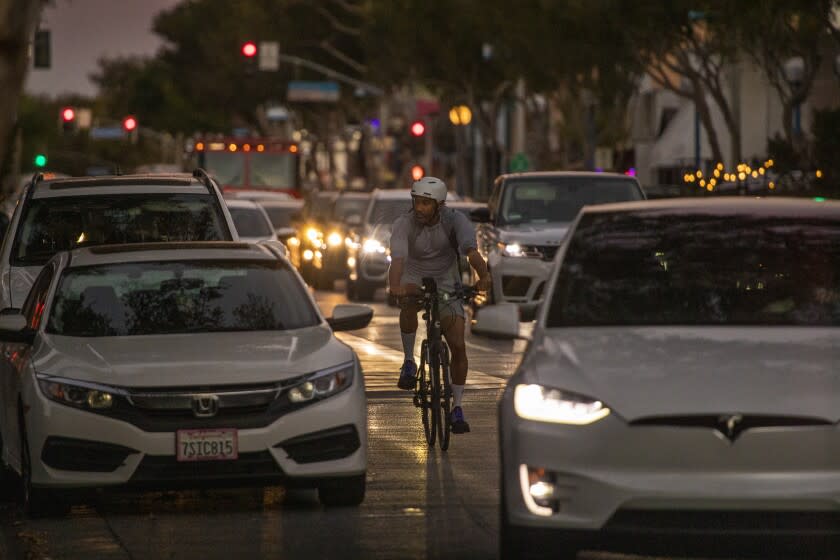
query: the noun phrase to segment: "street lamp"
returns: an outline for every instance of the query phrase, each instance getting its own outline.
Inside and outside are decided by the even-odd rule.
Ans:
[[[797,95],[803,83],[805,68],[805,62],[802,56],[796,56],[788,59],[783,65],[783,71],[786,80],[790,85],[794,95]],[[794,106],[793,121],[793,131],[795,136],[799,135],[801,131],[801,108],[799,102]]]

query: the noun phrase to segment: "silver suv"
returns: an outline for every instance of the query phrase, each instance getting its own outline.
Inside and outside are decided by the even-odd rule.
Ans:
[[[192,174],[153,174],[67,178],[46,180],[38,173],[22,192],[0,251],[0,308],[20,308],[41,268],[59,251],[92,245],[179,241],[193,241],[238,240],[238,236],[218,186],[203,170],[198,169]]]
[[[487,207],[471,212],[472,219],[480,224],[477,228],[478,249],[489,265],[493,280],[491,303],[509,302],[518,304],[525,318],[536,310],[552,266],[552,261],[571,224],[584,205],[640,200],[646,197],[636,178],[619,174],[575,172],[534,172],[501,175],[497,178]]]

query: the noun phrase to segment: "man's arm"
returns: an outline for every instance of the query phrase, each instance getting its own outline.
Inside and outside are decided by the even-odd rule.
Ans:
[[[476,284],[476,288],[481,291],[489,291],[492,285],[491,278],[486,261],[481,256],[475,248],[468,250],[467,257],[470,264],[480,278]]]
[[[392,295],[400,297],[405,295],[405,290],[401,283],[404,266],[404,258],[392,258],[392,259],[389,269],[389,290]]]

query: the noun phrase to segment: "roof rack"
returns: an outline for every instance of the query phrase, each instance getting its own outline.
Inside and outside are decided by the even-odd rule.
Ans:
[[[198,167],[193,170],[192,176],[198,180],[208,188],[211,192],[215,190],[215,186],[212,180],[207,171],[202,168]]]

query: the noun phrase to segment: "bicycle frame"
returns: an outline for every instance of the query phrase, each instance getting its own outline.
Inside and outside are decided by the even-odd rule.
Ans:
[[[434,445],[437,438],[442,451],[448,449],[451,427],[450,411],[452,395],[450,385],[450,356],[448,346],[444,340],[441,325],[439,304],[442,299],[435,282],[432,278],[423,278],[422,283],[423,292],[417,299],[423,306],[423,318],[426,324],[426,337],[421,344],[421,356],[415,387],[414,404],[420,408],[426,439],[430,447]],[[474,289],[463,291],[455,291],[455,299],[467,299],[474,294]],[[444,294],[444,299],[448,300],[449,294]]]

